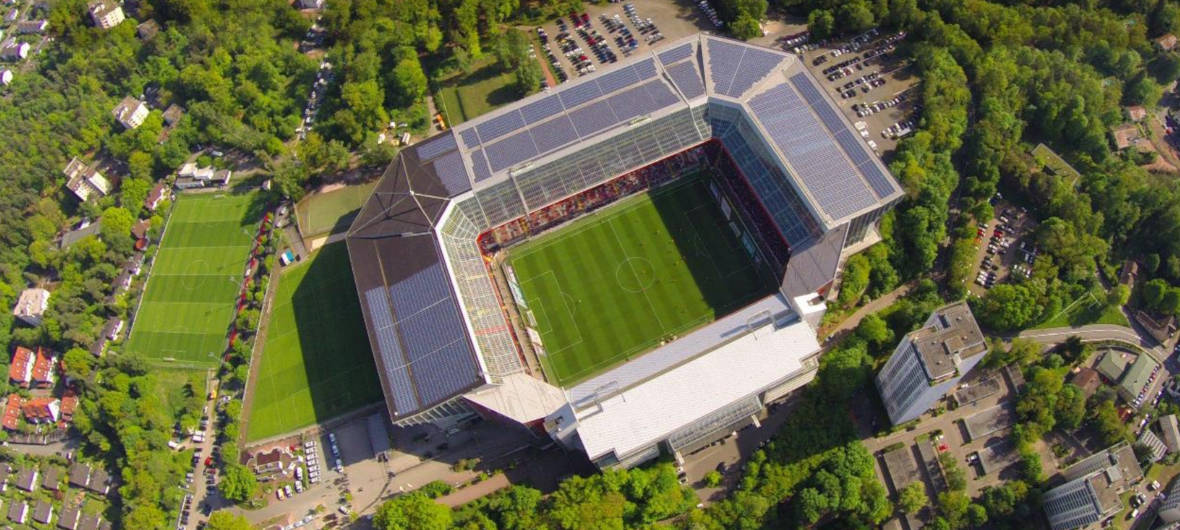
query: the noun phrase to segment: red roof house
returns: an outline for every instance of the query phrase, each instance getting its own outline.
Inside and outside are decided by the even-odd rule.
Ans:
[[[43,388],[52,387],[56,380],[56,372],[57,356],[55,352],[39,347],[36,356],[32,372],[32,382],[33,386]]]
[[[10,382],[26,388],[31,384],[34,361],[34,352],[21,346],[17,346],[10,364]]]
[[[60,401],[53,398],[34,398],[26,401],[22,406],[22,410],[27,421],[38,424],[43,423],[53,423],[59,420],[60,414]]]
[[[67,389],[64,393],[61,399],[60,410],[60,418],[63,423],[72,421],[74,413],[78,404],[78,398],[76,393],[71,389]]]
[[[16,394],[10,394],[7,399],[2,419],[0,422],[5,429],[10,430],[15,430],[18,428],[21,409],[21,398]]]

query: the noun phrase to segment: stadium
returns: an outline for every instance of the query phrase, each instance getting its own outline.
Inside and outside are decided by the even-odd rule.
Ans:
[[[843,259],[875,241],[874,223],[903,195],[900,187],[796,57],[781,52],[700,33],[499,109],[400,151],[351,226],[346,239],[365,322],[391,417],[396,425],[431,423],[450,430],[475,415],[517,427],[586,454],[598,467],[629,467],[668,452],[678,457],[756,420],[768,403],[780,400],[815,377],[820,350],[815,333]]]

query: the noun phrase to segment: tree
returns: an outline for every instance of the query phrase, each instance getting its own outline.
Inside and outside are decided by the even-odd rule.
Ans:
[[[223,495],[226,499],[240,503],[251,499],[257,494],[258,486],[256,477],[249,469],[242,465],[234,463],[228,463],[225,468],[222,478],[219,484]]]
[[[746,13],[741,13],[734,21],[729,24],[729,28],[734,37],[744,40],[748,40],[762,35],[762,31],[760,26],[758,20]]]
[[[875,313],[871,313],[862,319],[856,329],[856,334],[874,347],[878,348],[891,342],[893,338],[893,332],[879,315]]]
[[[1126,304],[1130,298],[1131,292],[1129,287],[1124,284],[1119,284],[1110,290],[1107,297],[1107,306],[1118,308]]]
[[[908,514],[916,514],[927,505],[929,499],[926,493],[923,481],[915,481],[908,485],[899,492],[898,497],[898,509],[902,512]]]
[[[404,107],[419,102],[427,90],[427,78],[416,55],[409,54],[398,61],[393,71],[393,94],[396,101]]]
[[[1149,107],[1154,107],[1162,96],[1164,89],[1143,71],[1128,82],[1124,91],[1124,98],[1128,104],[1137,104]]]
[[[1006,331],[1021,329],[1032,323],[1039,314],[1039,309],[1034,296],[1027,288],[1022,285],[1001,284],[996,286],[987,292],[978,308],[978,316],[985,325],[994,329]]]
[[[218,510],[210,515],[207,528],[210,530],[250,530],[254,528],[244,516],[235,514],[227,510]]]
[[[88,379],[92,369],[91,364],[93,360],[93,356],[87,351],[81,348],[72,348],[64,354],[62,362],[63,370],[66,376],[71,379],[84,381]]]
[[[830,11],[823,9],[818,9],[810,12],[807,21],[808,29],[813,39],[818,40],[826,39],[833,35],[835,24],[835,20],[833,15]]]
[[[969,528],[981,528],[988,520],[988,514],[986,509],[981,504],[973,503],[968,506],[966,517]]]
[[[859,301],[869,284],[871,266],[867,258],[862,254],[857,254],[848,259],[842,277],[838,299],[838,303],[846,307],[854,305]]]
[[[875,18],[867,3],[862,0],[858,0],[846,3],[841,8],[841,13],[843,20],[842,26],[848,30],[854,32],[861,32],[873,26],[875,22]]]
[[[122,240],[128,240],[131,236],[130,232],[134,219],[128,210],[124,208],[112,206],[103,211],[101,218],[101,231],[104,238],[108,243],[112,243]]]
[[[414,492],[385,502],[377,510],[373,519],[374,526],[380,530],[445,530],[450,527],[452,520],[451,510],[447,506],[437,503],[421,492]]]
[[[543,76],[539,64],[534,60],[523,63],[514,73],[515,79],[515,86],[518,96],[523,97],[528,95],[536,90],[540,87]]]
[[[709,487],[717,487],[720,485],[722,478],[721,474],[716,470],[710,470],[704,477],[705,484]]]

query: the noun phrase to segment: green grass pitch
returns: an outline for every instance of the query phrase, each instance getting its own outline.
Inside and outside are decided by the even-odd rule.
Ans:
[[[333,243],[324,247],[309,260],[287,268],[279,277],[269,321],[265,329],[265,341],[247,422],[247,439],[254,441],[291,431],[378,401],[382,398],[381,388],[365,329],[344,243]]]
[[[306,238],[345,231],[371,194],[378,181],[374,181],[352,185],[325,193],[315,193],[307,196],[295,205],[296,219],[301,235]]]
[[[650,349],[671,336],[680,335],[750,303],[774,287],[743,248],[711,195],[704,177],[691,177],[654,191],[625,199],[620,204],[578,220],[566,227],[509,250],[509,258],[546,352],[541,359],[551,378],[565,387]]]
[[[246,262],[263,210],[258,194],[184,194],[177,200],[152,266],[141,304],[124,351],[162,360],[167,359],[180,364],[195,366],[216,366],[224,346]]]

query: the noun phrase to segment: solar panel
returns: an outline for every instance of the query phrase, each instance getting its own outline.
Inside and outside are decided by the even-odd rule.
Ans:
[[[883,198],[896,190],[890,177],[876,164],[871,161],[869,161],[858,167],[872,188],[879,198]]]
[[[569,110],[576,106],[590,101],[602,95],[597,83],[592,80],[578,85],[571,86],[562,90],[559,94],[562,103],[566,110]]]
[[[746,48],[747,47],[711,39],[708,46],[709,58],[709,68],[714,90],[723,94],[727,94]]]
[[[479,139],[477,131],[473,128],[469,128],[459,132],[465,146],[469,149],[473,149],[479,145]]]
[[[783,152],[789,163],[821,209],[834,218],[842,218],[875,203],[872,194],[837,146],[833,138],[818,121],[806,105],[787,84],[780,84],[750,100],[749,106],[768,132],[772,140]]]
[[[500,116],[498,116],[476,126],[477,130],[482,141],[487,143],[525,127],[524,121],[519,111],[513,110]]]
[[[568,116],[562,115],[554,119],[536,125],[529,130],[540,154],[544,154],[560,147],[577,141],[578,137],[573,125]]]
[[[421,400],[426,404],[431,404],[444,400],[474,383],[478,377],[473,353],[464,336],[465,328],[453,300],[446,300],[398,323],[412,364],[410,368]]]
[[[520,111],[526,123],[533,124],[547,119],[563,112],[563,107],[559,98],[557,95],[551,95],[523,106]]]
[[[735,98],[739,97],[759,80],[765,77],[783,60],[783,56],[770,52],[747,47],[732,83],[724,93]]]
[[[868,154],[849,130],[842,130],[834,136],[838,143],[848,156],[853,166],[858,166],[870,160]]]
[[[449,151],[457,149],[457,144],[454,135],[450,133],[445,133],[416,147],[415,152],[420,160],[429,160]]]
[[[575,110],[569,114],[579,135],[584,138],[592,134],[605,129],[615,124],[619,121],[614,115],[609,104],[605,101],[599,101]]]
[[[496,143],[486,146],[485,150],[490,168],[494,173],[525,161],[537,155],[537,149],[528,131],[523,130]]]
[[[460,151],[453,151],[448,154],[437,159],[433,163],[433,167],[439,179],[449,194],[453,196],[471,189],[471,184],[466,167],[464,165]]]
[[[647,83],[644,88],[649,96],[652,100],[653,106],[650,112],[681,102],[678,97],[670,90],[666,84],[656,80]]]
[[[596,81],[603,94],[607,94],[632,86],[638,83],[639,79],[635,71],[630,66],[599,76]]]
[[[612,96],[607,100],[618,121],[626,121],[637,116],[640,116],[651,112],[659,107],[653,108],[653,103],[644,86],[637,86]]]
[[[692,55],[692,44],[688,43],[665,51],[658,54],[659,59],[664,65],[668,65],[689,57]]]
[[[484,152],[478,149],[471,152],[470,157],[472,161],[472,165],[474,174],[474,182],[480,182],[491,177],[491,172],[488,166]]]
[[[677,87],[686,99],[692,99],[704,94],[704,87],[701,79],[693,63],[689,62],[684,62],[665,67],[665,69]]]
[[[810,80],[804,73],[799,73],[790,77],[791,82],[807,102],[813,106],[817,106],[824,99],[816,86]]]
[[[427,267],[408,276],[390,287],[390,296],[401,320],[451,296],[446,276],[440,263],[435,262]]]
[[[632,65],[632,66],[640,81],[646,80],[656,76],[657,74],[657,70],[655,66],[655,58],[647,58],[649,59],[642,60]]]
[[[414,387],[406,367],[406,360],[400,344],[388,299],[383,288],[377,287],[365,291],[365,298],[377,343],[378,353],[381,357],[383,367],[395,407],[400,412],[409,412],[417,410],[420,406],[414,391]]]

